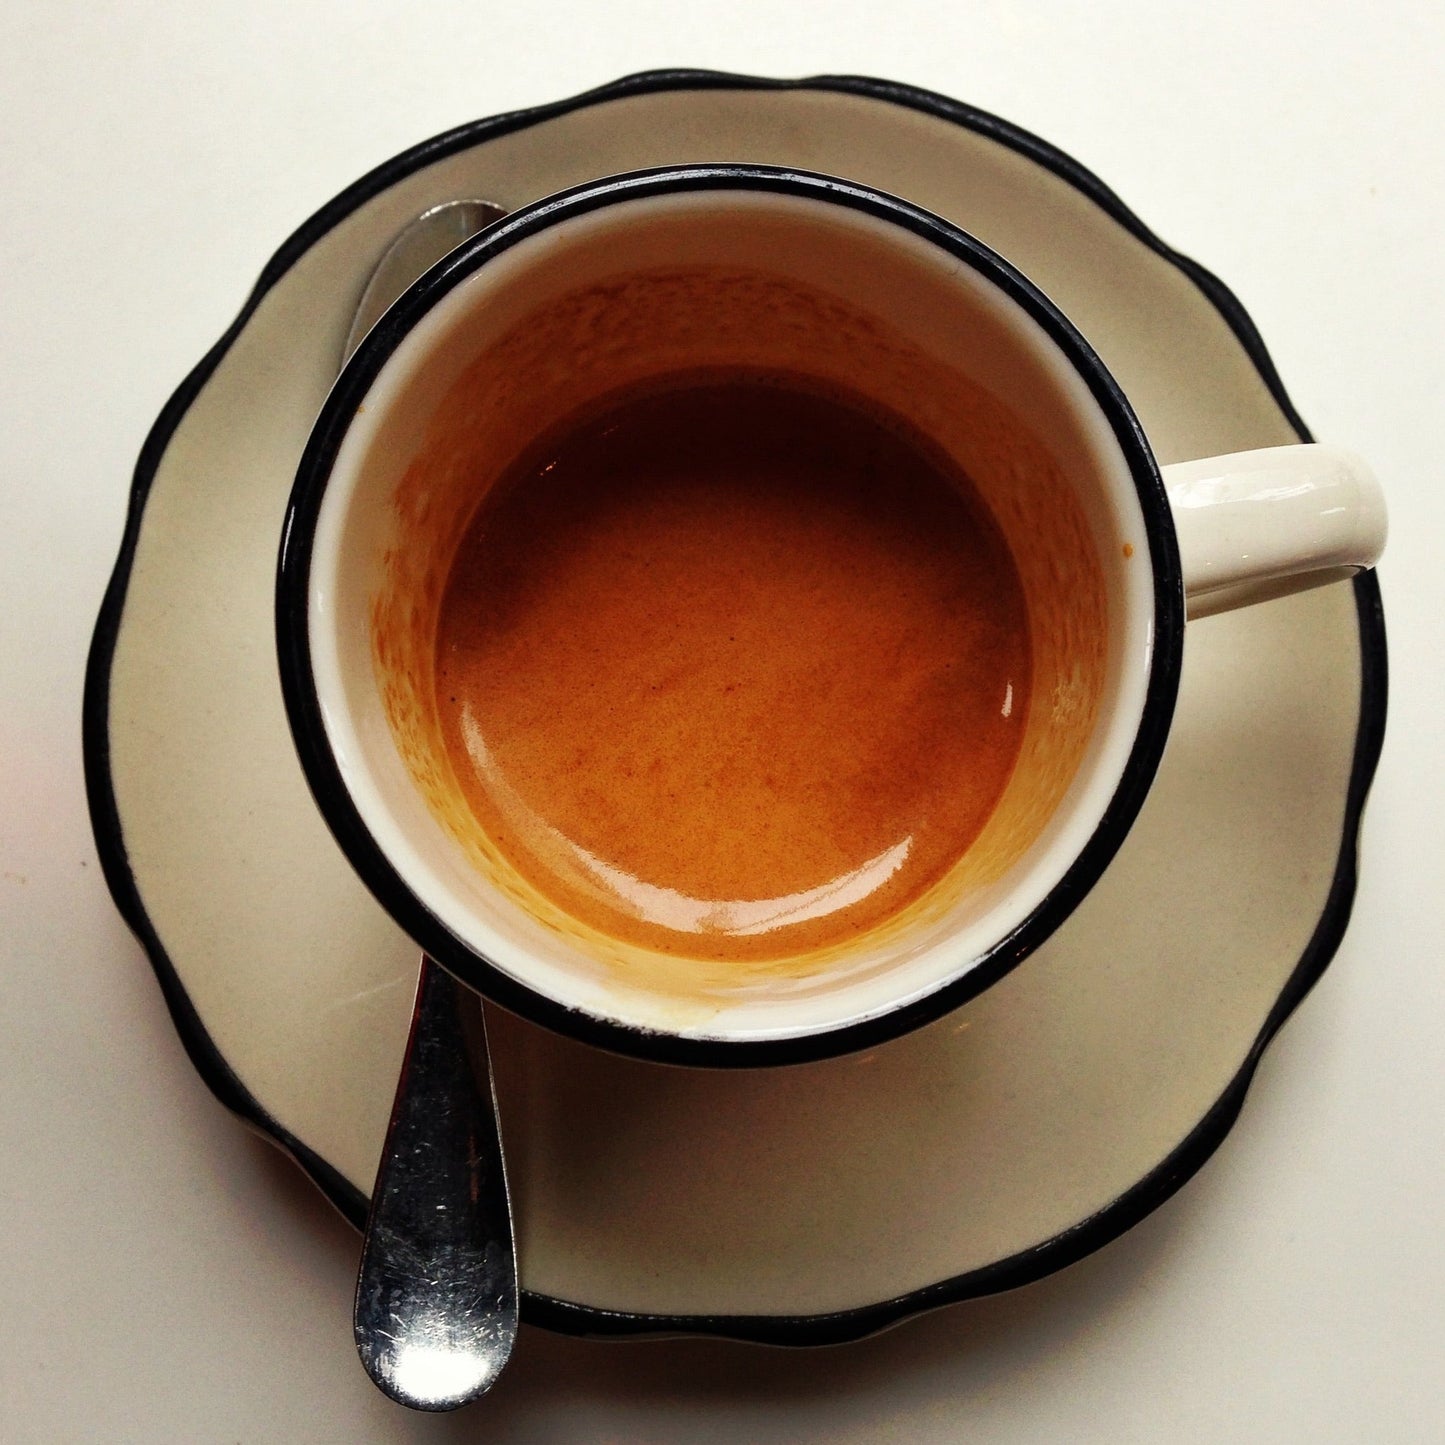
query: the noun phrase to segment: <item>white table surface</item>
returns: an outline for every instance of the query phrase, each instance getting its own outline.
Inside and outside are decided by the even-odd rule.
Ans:
[[[1421,1441],[1445,1439],[1445,807],[1440,626],[1445,615],[1445,8],[1425,1],[1043,2],[664,0],[315,4],[299,0],[8,0],[0,30],[0,991],[0,1442],[617,1441]],[[1392,670],[1387,746],[1365,822],[1361,885],[1350,930],[1329,972],[1269,1050],[1238,1126],[1198,1177],[1145,1223],[1075,1268],[1013,1295],[947,1309],[864,1343],[804,1354],[704,1341],[599,1344],[524,1330],[513,1365],[489,1401],[451,1418],[412,1417],[379,1397],[356,1364],[348,1322],[358,1242],[291,1165],[227,1116],[188,1065],[142,952],[116,914],[101,878],[83,797],[78,724],[84,649],[118,542],[135,453],[166,396],[229,322],[280,239],[344,184],[413,141],[478,116],[561,97],[633,70],[678,63],[766,74],[874,73],[952,93],[1045,135],[1094,169],[1167,240],[1218,271],[1256,318],[1296,404],[1319,436],[1368,454],[1386,482],[1394,526],[1383,576]]]

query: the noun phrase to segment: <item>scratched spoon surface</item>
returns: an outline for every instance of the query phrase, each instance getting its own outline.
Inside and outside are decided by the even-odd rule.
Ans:
[[[518,1293],[511,1218],[482,1013],[474,996],[431,960],[423,961],[408,1045],[364,1235],[354,1312],[354,1332],[359,1355],[375,1384],[392,1399],[419,1410],[452,1410],[487,1391],[510,1357],[518,1326]]]
[[[354,1312],[354,1335],[361,1360],[379,1389],[411,1409],[454,1410],[490,1389],[510,1356],[518,1329],[518,1294],[512,1222],[483,1016],[476,997],[433,962],[423,956],[412,1022],[363,1240]],[[484,201],[462,200],[434,207],[406,226],[382,257],[363,292],[340,359],[343,364],[382,314],[426,269],[505,211]]]

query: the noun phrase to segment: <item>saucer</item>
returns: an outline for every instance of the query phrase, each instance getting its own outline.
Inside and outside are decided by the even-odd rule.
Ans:
[[[708,1072],[609,1056],[490,1009],[489,1021],[515,1207],[526,1320],[579,1334],[697,1331],[790,1344],[847,1340],[939,1304],[1024,1284],[1099,1248],[1166,1199],[1216,1148],[1237,1113],[1261,1050],[1330,960],[1351,909],[1358,821],[1384,732],[1385,643],[1378,587],[1371,575],[1190,625],[1175,723],[1155,787],[1115,862],[1072,918],[1044,947],[981,997],[926,1028],[860,1055],[779,1069]],[[472,124],[415,147],[346,189],[284,243],[237,320],[170,399],[139,457],[124,540],[92,644],[84,714],[88,790],[99,848],[115,900],[148,951],[191,1059],[221,1101],[282,1145],[353,1223],[363,1219],[407,1030],[418,954],[352,874],[313,805],[287,732],[273,651],[272,596],[278,534],[295,467],[371,268],[406,221],[443,200],[480,195],[508,207],[606,173],[690,160],[752,161],[841,174],[902,195],[963,225],[1032,277],[1083,332],[1128,393],[1161,462],[1290,442],[1305,436],[1249,319],[1220,282],[1155,239],[1110,191],[1063,153],[1001,121],[941,97],[877,81],[833,78],[788,85],[691,71],[640,75],[570,101]]]

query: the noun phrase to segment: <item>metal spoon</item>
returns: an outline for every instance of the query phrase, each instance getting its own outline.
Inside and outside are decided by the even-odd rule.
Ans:
[[[382,1392],[410,1408],[438,1411],[457,1408],[489,1390],[508,1360],[518,1329],[518,1294],[511,1218],[482,1013],[474,996],[436,964],[424,958],[409,1039],[365,1231],[354,1307],[354,1336],[363,1365]]]
[[[452,1410],[489,1390],[510,1356],[518,1329],[518,1294],[512,1224],[483,1017],[475,996],[424,955],[411,1026],[363,1240],[354,1312],[354,1334],[361,1361],[380,1390],[412,1409]],[[408,225],[382,256],[363,293],[343,350],[342,364],[393,301],[432,264],[506,211],[489,203],[465,200],[436,206]]]
[[[504,208],[491,202],[465,199],[444,202],[426,210],[402,229],[380,259],[370,277],[359,302],[341,354],[341,364],[345,364],[370,329],[409,286],[438,261],[477,232],[508,214]]]

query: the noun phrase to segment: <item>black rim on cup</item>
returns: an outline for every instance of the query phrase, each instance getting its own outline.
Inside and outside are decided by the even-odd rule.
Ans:
[[[750,1067],[807,1061],[877,1044],[940,1016],[977,995],[1022,961],[1067,918],[1112,860],[1143,803],[1162,754],[1177,694],[1182,660],[1183,592],[1177,545],[1160,474],[1130,406],[1094,351],[1048,298],[991,249],[944,219],[897,198],[837,178],[771,167],[708,165],[634,172],[564,191],[520,209],[454,251],[414,284],[373,329],[337,380],[316,421],[299,465],[285,520],[277,574],[276,629],[282,691],[299,758],[321,812],[355,871],[397,923],[439,963],[488,998],[541,1025],[623,1054],[676,1064]],[[829,1029],[776,1039],[728,1041],[654,1032],[563,1005],[528,988],[469,947],[424,905],[395,869],[354,806],[330,747],[313,674],[307,622],[313,531],[337,454],[359,406],[396,347],[442,298],[483,265],[519,242],[560,222],[618,202],[685,192],[726,190],[772,192],[832,202],[895,225],[936,245],[979,273],[1021,308],[1058,346],[1087,385],[1121,449],[1138,497],[1154,570],[1153,642],[1143,711],[1119,783],[1090,837],[1062,878],[1025,918],[963,972],[901,1007]]]

